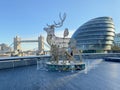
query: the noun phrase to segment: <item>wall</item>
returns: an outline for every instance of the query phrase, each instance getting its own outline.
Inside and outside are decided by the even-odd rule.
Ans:
[[[45,61],[50,59],[50,56],[46,56],[48,57],[42,57],[39,59],[31,59],[17,60],[10,60],[0,61],[0,69],[14,68],[17,67],[25,66],[36,65],[38,60],[45,60]],[[112,53],[106,54],[96,53],[94,54],[88,53],[84,54],[82,54],[82,58],[85,59],[101,59],[107,57],[119,57],[120,59],[120,53]],[[76,60],[79,60],[79,58],[80,60],[79,55],[75,55]]]

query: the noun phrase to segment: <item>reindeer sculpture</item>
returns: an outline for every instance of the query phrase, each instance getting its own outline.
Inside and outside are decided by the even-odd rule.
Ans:
[[[64,38],[58,37],[56,36],[54,32],[55,28],[60,28],[63,24],[64,20],[65,22],[66,15],[64,12],[63,17],[62,19],[61,14],[59,14],[59,17],[61,21],[57,23],[54,21],[54,24],[50,25],[47,24],[47,28],[46,26],[44,29],[47,33],[47,41],[50,46],[53,45],[57,45],[58,47],[62,47],[64,39],[68,34],[68,29],[66,28],[64,32]]]
[[[52,57],[51,60],[56,61],[58,64],[59,55],[65,56],[64,55],[66,51],[64,47],[64,40],[66,36],[68,36],[69,33],[67,27],[64,32],[64,37],[57,37],[54,32],[55,28],[60,28],[63,24],[64,20],[65,22],[66,14],[64,13],[62,18],[61,14],[59,14],[60,22],[56,23],[54,20],[54,24],[50,25],[47,24],[47,28],[46,26],[44,29],[47,33],[47,41],[48,43],[51,47],[51,53]]]

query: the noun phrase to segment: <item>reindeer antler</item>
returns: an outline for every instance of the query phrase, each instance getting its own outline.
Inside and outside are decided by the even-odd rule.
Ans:
[[[62,17],[60,12],[59,14],[60,22],[56,23],[54,20],[54,24],[51,25],[47,24],[45,24],[49,27],[54,27],[58,28],[62,26],[64,21],[65,21],[66,17],[66,13],[62,14],[64,15]]]
[[[49,27],[52,25],[45,24]]]
[[[63,19],[60,12],[59,14],[59,17],[61,21],[57,23],[54,21],[54,26],[57,28],[62,26],[64,21],[65,21],[66,17],[66,13],[63,14]]]

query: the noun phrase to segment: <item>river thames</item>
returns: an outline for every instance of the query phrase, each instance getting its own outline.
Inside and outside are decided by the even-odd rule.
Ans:
[[[119,90],[120,88],[120,63],[110,62],[106,62],[101,59],[89,59],[84,60],[86,64],[86,69],[82,71],[72,72],[54,72],[42,70],[38,70],[36,65],[25,67],[21,67],[12,69],[8,69],[0,70],[0,90]]]

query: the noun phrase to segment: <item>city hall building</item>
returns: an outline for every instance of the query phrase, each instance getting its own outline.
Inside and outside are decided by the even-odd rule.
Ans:
[[[87,22],[78,28],[73,35],[72,38],[75,39],[77,43],[77,47],[78,49],[83,51],[84,52],[89,53],[93,53],[106,52],[112,49],[111,48],[111,47],[113,44],[115,33],[115,29],[113,21],[114,20],[110,17],[100,17],[93,19]]]

